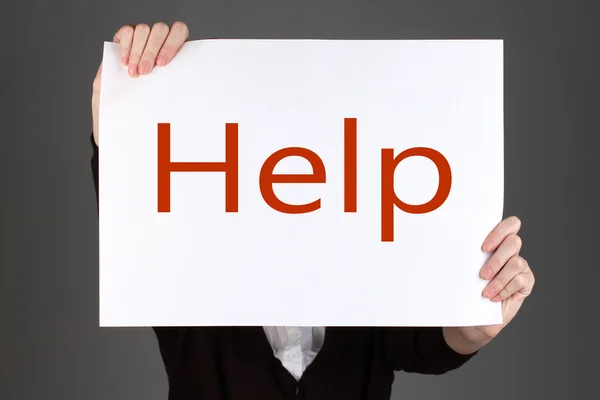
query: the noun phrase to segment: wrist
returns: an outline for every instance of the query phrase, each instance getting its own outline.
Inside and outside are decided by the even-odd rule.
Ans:
[[[492,339],[482,338],[466,338],[464,334],[462,333],[461,328],[455,327],[443,327],[443,335],[447,344],[451,349],[460,354],[467,355],[474,353],[486,345]]]

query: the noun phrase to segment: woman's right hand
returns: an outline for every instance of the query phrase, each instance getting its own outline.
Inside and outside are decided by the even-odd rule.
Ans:
[[[189,37],[189,31],[187,25],[182,22],[176,22],[170,27],[165,23],[159,22],[150,27],[146,24],[140,24],[136,26],[126,25],[120,28],[114,36],[113,43],[120,43],[120,54],[122,64],[128,67],[128,73],[133,78],[150,73],[155,65],[165,66],[174,58],[181,47]],[[98,118],[100,91],[101,85],[102,63],[93,82],[92,106],[93,134],[95,144],[99,145]]]

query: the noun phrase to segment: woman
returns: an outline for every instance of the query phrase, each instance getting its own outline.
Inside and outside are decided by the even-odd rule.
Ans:
[[[513,216],[501,222],[483,242],[482,249],[493,254],[481,270],[481,277],[490,282],[481,295],[495,302],[502,302],[503,323],[495,326],[423,328],[315,327],[167,327],[154,328],[168,378],[170,400],[199,399],[232,400],[242,399],[373,400],[390,399],[395,370],[427,374],[441,374],[462,366],[495,337],[514,317],[533,288],[534,276],[526,261],[520,255],[521,241],[518,235],[520,221]],[[164,23],[155,23],[151,29],[148,25],[124,26],[114,35],[114,41],[120,44],[121,60],[132,78],[151,73],[154,68],[167,66],[190,35],[185,23],[177,22],[170,27]],[[92,167],[97,194],[98,190],[98,159],[99,147],[98,114],[101,73],[101,65],[93,85],[92,107],[93,121],[92,143],[93,147]]]

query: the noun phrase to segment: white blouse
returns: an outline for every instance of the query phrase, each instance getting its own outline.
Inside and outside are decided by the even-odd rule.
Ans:
[[[298,381],[309,364],[313,361],[323,345],[325,334],[325,327],[293,327],[269,326],[263,328],[276,357],[281,361],[283,365]]]

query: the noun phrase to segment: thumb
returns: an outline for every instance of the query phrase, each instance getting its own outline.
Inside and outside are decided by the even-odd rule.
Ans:
[[[95,78],[93,82],[92,105],[92,114],[93,130],[93,134],[94,140],[97,146],[99,143],[99,134],[98,130],[99,122],[98,120],[99,116],[99,103],[101,83],[102,69],[102,64],[100,64],[98,71]]]
[[[93,90],[95,93],[100,91],[101,83],[102,67],[102,63],[101,63],[98,70],[94,80],[93,83]]]

